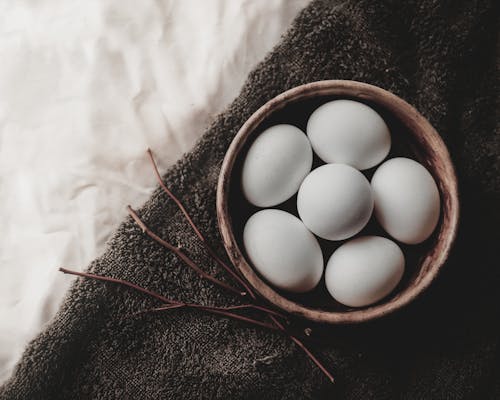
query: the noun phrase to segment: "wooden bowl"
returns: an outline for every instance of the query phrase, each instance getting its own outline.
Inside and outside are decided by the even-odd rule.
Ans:
[[[232,263],[248,282],[261,296],[285,312],[317,322],[335,324],[357,323],[381,317],[401,308],[413,300],[429,286],[447,258],[456,235],[459,211],[456,175],[446,147],[438,134],[426,119],[415,109],[402,99],[387,91],[371,85],[353,81],[330,80],[310,83],[296,87],[279,95],[265,104],[252,115],[240,129],[226,153],[220,173],[217,191],[217,210],[219,227],[227,253]],[[430,171],[438,186],[441,198],[441,214],[439,223],[432,236],[421,244],[412,246],[400,244],[406,259],[405,273],[400,283],[393,293],[376,304],[363,308],[349,308],[335,301],[327,292],[323,280],[313,292],[306,294],[293,294],[276,289],[267,283],[252,266],[245,253],[242,238],[243,227],[246,221],[258,208],[248,203],[242,194],[240,177],[243,160],[253,140],[267,127],[280,123],[289,123],[297,126],[305,132],[308,117],[321,104],[339,98],[351,99],[365,103],[379,112],[391,129],[392,147],[389,157],[404,156],[416,159]],[[359,235],[376,234],[389,237],[376,222],[373,218]],[[329,242],[320,239],[325,261],[342,242]],[[281,208],[297,215],[295,196],[288,201],[273,208]],[[316,157],[312,168],[324,163]],[[369,180],[376,167],[365,172]]]

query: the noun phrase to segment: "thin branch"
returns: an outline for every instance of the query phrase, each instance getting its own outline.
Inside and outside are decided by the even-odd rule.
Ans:
[[[182,307],[202,309],[208,311],[230,311],[250,309],[259,310],[264,312],[267,314],[271,314],[279,317],[286,318],[283,314],[267,308],[252,304],[247,304],[232,306],[210,306],[202,305],[194,303],[184,303],[182,304],[169,304],[165,306],[157,307],[148,309],[131,314],[129,316],[134,316],[143,314],[151,312],[155,312],[168,310]]]
[[[231,318],[251,323],[268,329],[275,330],[277,329],[272,325],[258,320],[257,320],[244,316],[226,311],[207,308],[200,308],[207,312],[222,315]]]
[[[278,329],[274,326],[258,320],[237,314],[226,311],[221,307],[213,307],[205,306],[194,304],[171,304],[166,306],[140,311],[135,313],[129,314],[125,317],[132,317],[142,315],[151,312],[157,312],[166,311],[179,308],[188,308],[199,309],[207,312],[224,316],[234,319],[239,320],[253,324],[259,326],[273,330],[277,330]]]
[[[154,240],[162,245],[171,251],[187,265],[196,272],[203,278],[208,280],[219,286],[240,296],[244,296],[247,294],[226,283],[221,281],[199,268],[180,248],[175,246],[161,238],[149,229],[145,223],[140,218],[133,208],[129,205],[127,207],[130,215],[137,224],[142,230],[146,234]]]
[[[120,284],[126,286],[155,298],[165,303],[170,304],[184,304],[181,302],[175,301],[157,293],[125,280],[115,278],[89,273],[75,271],[60,267],[58,270],[66,274],[74,275],[102,281],[110,282]]]
[[[302,341],[297,338],[297,337],[290,335],[290,339],[296,343],[308,356],[313,362],[323,373],[330,381],[332,383],[336,382],[333,376],[326,368],[312,353],[305,345]]]
[[[314,355],[306,346],[302,341],[293,335],[289,333],[285,327],[272,315],[269,315],[269,317],[274,323],[278,328],[280,330],[288,335],[292,341],[302,349],[311,360],[323,373],[330,381],[332,383],[336,382],[335,381],[333,376],[327,369]]]
[[[257,305],[251,304],[243,304],[245,305],[241,305],[231,306],[225,307],[226,310],[250,309],[259,310],[265,312],[265,313],[274,315],[282,318],[287,319],[288,318],[284,315],[271,309]]]
[[[101,281],[110,282],[126,286],[148,295],[159,300],[160,300],[168,305],[157,309],[159,311],[160,309],[165,310],[184,307],[188,308],[199,309],[211,313],[225,316],[230,318],[247,322],[259,326],[273,330],[277,329],[273,325],[254,319],[230,312],[222,307],[213,307],[190,303],[186,303],[175,300],[169,299],[157,293],[125,280],[105,276],[89,273],[74,271],[64,268],[59,268],[60,271],[64,273]]]
[[[214,260],[218,264],[228,272],[240,285],[244,287],[247,293],[255,300],[256,297],[252,290],[246,282],[230,267],[221,259],[217,255],[216,253],[208,243],[205,237],[198,228],[182,203],[168,188],[163,181],[152,153],[151,149],[148,149],[147,152],[158,182],[166,194],[172,199],[183,214],[195,233],[202,242],[210,255]]]

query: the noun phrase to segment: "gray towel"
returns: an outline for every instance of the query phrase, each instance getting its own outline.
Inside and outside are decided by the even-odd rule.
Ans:
[[[430,121],[446,141],[459,174],[462,204],[461,227],[453,254],[436,283],[418,301],[397,314],[374,323],[342,328],[317,327],[318,337],[310,345],[335,376],[338,383],[331,385],[299,348],[283,335],[240,322],[191,310],[178,310],[135,318],[122,318],[129,313],[157,305],[156,301],[116,285],[82,279],[76,281],[52,323],[27,348],[11,379],[0,390],[0,399],[190,399],[194,398],[265,399],[333,398],[338,399],[500,399],[499,337],[500,276],[497,252],[498,242],[500,177],[499,169],[497,36],[498,1],[324,1],[316,0],[300,14],[283,40],[250,75],[239,97],[212,124],[194,149],[164,175],[166,183],[178,195],[219,254],[224,255],[215,215],[215,190],[222,159],[234,135],[249,116],[265,102],[284,90],[308,82],[326,79],[351,79],[370,83],[392,91],[414,105]],[[128,218],[113,236],[104,255],[88,266],[94,272],[127,279],[174,298],[209,304],[233,304],[235,299],[198,277],[167,250],[154,243]],[[158,189],[138,213],[161,236],[183,247],[196,261],[223,280],[226,276],[213,264],[172,201]]]

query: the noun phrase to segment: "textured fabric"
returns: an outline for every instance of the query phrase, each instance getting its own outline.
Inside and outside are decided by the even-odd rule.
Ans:
[[[354,1],[314,1],[297,19],[283,41],[250,76],[239,97],[218,117],[193,150],[165,175],[166,184],[181,198],[202,230],[223,254],[215,216],[215,189],[222,158],[236,132],[253,111],[276,94],[299,84],[322,79],[353,79],[381,86],[409,101],[427,117],[446,141],[459,174],[462,205],[461,226],[454,251],[438,281],[415,303],[395,315],[373,323],[343,328],[318,327],[313,349],[336,375],[337,384],[332,386],[295,345],[284,336],[236,322],[184,309],[132,319],[123,316],[156,303],[121,287],[87,280],[77,280],[52,324],[28,347],[13,377],[0,390],[1,399],[226,398],[296,399],[303,398],[382,399],[491,399],[500,398],[499,337],[500,279],[496,251],[500,196],[497,79],[497,11],[492,2],[454,1],[388,2]],[[114,235],[105,254],[90,265],[91,271],[127,279],[172,297],[212,304],[233,304],[234,299],[194,275],[172,255],[144,235],[128,218]],[[174,204],[158,189],[139,212],[146,222],[163,237],[184,246],[187,252],[209,271],[216,271]]]

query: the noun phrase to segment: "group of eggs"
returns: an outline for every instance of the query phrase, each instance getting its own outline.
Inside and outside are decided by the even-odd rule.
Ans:
[[[379,236],[355,236],[366,226],[373,213],[380,226],[395,240],[405,244],[419,244],[430,236],[438,223],[440,211],[440,195],[434,179],[424,166],[409,158],[397,157],[383,162],[391,149],[391,134],[383,118],[369,106],[352,100],[341,99],[324,103],[312,113],[307,123],[306,134],[294,125],[283,124],[272,126],[261,133],[250,146],[243,164],[241,180],[243,194],[250,203],[263,209],[252,215],[244,225],[243,242],[246,252],[254,267],[271,285],[286,291],[300,293],[311,291],[319,284],[324,272],[326,289],[335,300],[350,307],[360,307],[372,304],[387,296],[398,284],[404,273],[405,257],[398,244],[391,239]],[[325,266],[322,250],[316,236],[329,241],[345,241],[333,252]],[[297,216],[276,207],[297,194]],[[313,163],[313,151],[325,163],[311,171]],[[369,182],[361,171],[370,169],[380,164]]]

